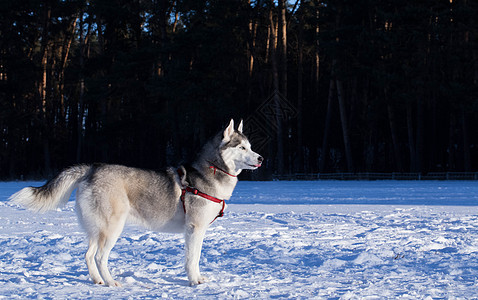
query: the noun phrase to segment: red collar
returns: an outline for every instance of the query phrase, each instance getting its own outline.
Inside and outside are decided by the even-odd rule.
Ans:
[[[213,164],[214,163],[208,162],[212,165],[208,167],[211,169],[214,169],[214,174],[216,174],[216,170],[219,170],[224,173],[232,177],[237,177],[237,175],[234,175],[229,173]]]

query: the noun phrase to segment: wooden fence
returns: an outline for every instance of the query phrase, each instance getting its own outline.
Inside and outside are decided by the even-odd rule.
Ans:
[[[289,180],[293,181],[298,180],[478,180],[478,172],[431,172],[426,174],[418,173],[314,173],[310,174],[302,173],[297,173],[285,175],[273,175],[273,180]]]

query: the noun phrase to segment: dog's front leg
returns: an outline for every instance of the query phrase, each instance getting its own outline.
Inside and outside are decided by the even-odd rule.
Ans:
[[[206,277],[201,276],[199,269],[199,263],[203,241],[207,227],[200,227],[194,224],[189,224],[186,229],[185,235],[186,263],[186,271],[191,286],[203,283],[207,281]]]

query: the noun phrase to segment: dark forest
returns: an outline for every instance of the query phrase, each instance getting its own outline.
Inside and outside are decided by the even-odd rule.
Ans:
[[[144,0],[38,0],[22,1],[2,0],[0,10],[0,179],[44,178],[69,165],[94,162],[117,163],[144,168],[157,169],[191,159],[204,142],[227,124],[230,118],[243,119],[254,150],[266,157],[264,167],[253,175],[253,179],[268,179],[275,174],[332,172],[411,172],[478,171],[478,2],[474,0],[418,1],[343,0],[339,1],[275,0],[148,1]]]

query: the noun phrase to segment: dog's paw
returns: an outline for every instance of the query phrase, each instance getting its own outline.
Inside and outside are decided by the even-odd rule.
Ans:
[[[122,284],[121,283],[117,281],[114,281],[107,284],[109,287],[122,287]]]
[[[190,281],[190,286],[194,286],[200,284],[205,283],[209,281],[207,277],[203,276],[199,276],[198,278],[191,280]]]

